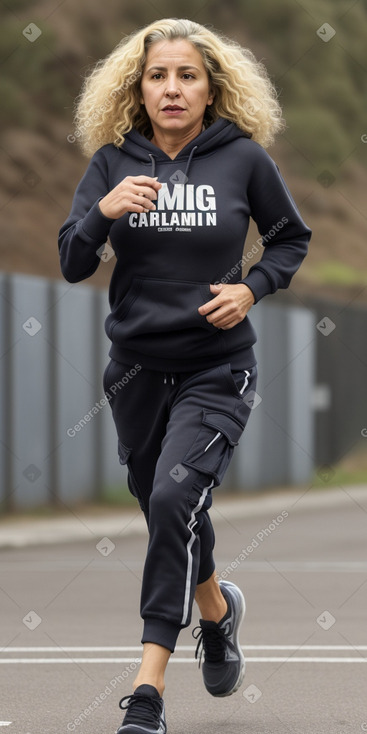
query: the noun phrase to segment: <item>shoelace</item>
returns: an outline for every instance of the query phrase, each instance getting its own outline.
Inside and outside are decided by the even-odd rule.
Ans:
[[[126,696],[121,699],[119,703],[120,708],[123,710],[127,709],[123,724],[148,725],[152,726],[153,723],[158,728],[161,724],[163,727],[163,732],[167,731],[165,723],[162,716],[162,707],[161,700],[150,696],[138,693],[140,694]],[[123,705],[124,701],[127,704]]]
[[[211,663],[222,662],[225,657],[225,649],[227,645],[232,646],[229,640],[227,639],[224,628],[218,626],[206,628],[206,627],[196,626],[192,632],[192,636],[198,641],[195,653],[195,659],[199,659],[199,667],[200,669],[203,652],[205,653],[205,661]]]

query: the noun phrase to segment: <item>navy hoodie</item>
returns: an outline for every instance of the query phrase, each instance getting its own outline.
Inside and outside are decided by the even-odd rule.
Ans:
[[[126,364],[140,363],[144,368],[166,371],[189,371],[205,369],[228,362],[235,368],[251,367],[256,361],[253,350],[256,336],[248,316],[233,328],[226,330],[217,329],[198,313],[198,307],[213,298],[208,285],[220,282],[246,284],[252,291],[257,302],[266,295],[287,287],[306,254],[311,231],[303,221],[276,164],[263,148],[230,121],[220,117],[184,147],[173,160],[164,152],[134,129],[127,133],[122,145],[106,144],[95,153],[76,189],[70,214],[59,231],[59,251],[62,274],[70,283],[82,281],[94,273],[101,261],[101,249],[108,237],[117,258],[109,287],[110,313],[105,320],[105,330],[111,342],[110,357]],[[125,177],[139,175],[157,176],[162,185],[155,200],[156,210],[148,213],[128,212],[118,219],[111,219],[102,214],[98,202]],[[243,280],[241,264],[250,215],[256,222],[264,247],[260,261],[252,266]]]

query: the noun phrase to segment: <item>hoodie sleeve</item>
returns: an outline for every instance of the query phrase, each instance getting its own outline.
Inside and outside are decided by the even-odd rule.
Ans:
[[[58,242],[61,271],[66,280],[73,283],[83,280],[91,276],[96,270],[101,260],[96,251],[105,243],[111,227],[116,220],[104,216],[99,207],[99,201],[109,192],[108,181],[107,162],[104,154],[100,148],[93,156],[84,175],[77,186],[73,199],[70,213],[59,232]]]
[[[261,236],[264,250],[260,261],[251,267],[247,275],[241,282],[245,284],[252,290],[256,303],[267,294],[275,293],[278,288],[287,288],[293,276],[300,266],[307,253],[309,241],[312,233],[302,219],[294,201],[281,175],[277,165],[261,146],[258,146],[258,155],[255,160],[254,167],[248,187],[248,198],[252,217],[256,223]]]

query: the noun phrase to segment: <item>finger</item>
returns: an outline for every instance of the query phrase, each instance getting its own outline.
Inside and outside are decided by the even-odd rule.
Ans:
[[[237,317],[232,317],[230,318],[224,318],[220,319],[214,323],[213,324],[216,328],[221,329],[226,329],[231,328],[237,324],[240,323],[241,319]]]
[[[220,327],[219,328],[223,330],[228,330],[232,328],[238,324],[240,322],[238,321],[232,321],[230,323]]]
[[[224,284],[222,283],[217,283],[213,284],[210,284],[210,291],[214,294],[218,294],[223,290]]]
[[[133,204],[134,203],[136,202],[142,209],[145,212],[152,211],[156,210],[156,205],[146,196],[140,192],[141,193],[133,194],[134,200]]]
[[[133,193],[134,193],[139,196],[143,196],[148,199],[151,200],[156,200],[157,198],[157,192],[149,187],[142,185],[135,185]]]
[[[201,315],[205,315],[210,313],[214,310],[218,308],[222,305],[222,299],[221,301],[219,294],[218,296],[212,299],[204,304],[198,308],[198,310]]]
[[[139,186],[144,185],[155,190],[158,190],[162,185],[157,179],[157,177],[155,178],[150,177],[142,175],[138,176],[132,177],[130,177],[133,183],[138,185]]]
[[[210,323],[214,323],[214,325],[222,321],[231,319],[235,318],[236,315],[231,305],[222,303],[216,310],[214,313],[210,313],[207,317],[207,321]]]
[[[208,322],[213,324],[216,328],[223,328],[231,324],[239,323],[242,319],[242,317],[237,311],[235,312],[230,308],[222,308],[214,315],[208,316],[207,319]]]

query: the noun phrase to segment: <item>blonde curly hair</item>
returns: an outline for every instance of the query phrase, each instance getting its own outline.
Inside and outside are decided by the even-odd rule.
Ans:
[[[140,80],[143,72],[148,50],[156,41],[186,39],[200,52],[207,72],[210,87],[215,93],[213,104],[206,107],[203,122],[205,129],[220,117],[230,120],[265,148],[274,141],[275,134],[284,129],[285,123],[275,89],[262,62],[257,61],[253,53],[225,35],[188,19],[166,18],[152,23],[124,37],[109,55],[98,62],[84,80],[80,95],[76,98],[74,122],[76,127],[72,139],[78,141],[85,156],[90,156],[107,142],[119,146],[124,142],[124,135],[134,127],[149,139],[154,135],[151,123],[144,106],[140,102]]]

